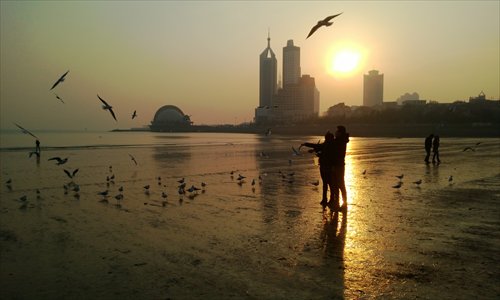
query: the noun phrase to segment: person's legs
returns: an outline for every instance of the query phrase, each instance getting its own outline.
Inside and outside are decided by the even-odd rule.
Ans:
[[[322,180],[323,186],[322,197],[321,204],[326,204],[328,199],[327,196],[329,181],[329,177],[327,173],[326,168],[320,166],[320,175]]]
[[[426,163],[429,163],[430,153],[431,155],[430,150],[426,150],[426,156],[424,160]]]
[[[338,178],[338,187],[342,195],[343,204],[342,205],[343,208],[347,208],[347,193],[345,183],[345,178],[344,180],[345,174],[345,165],[342,165],[337,168],[337,171],[336,175]]]

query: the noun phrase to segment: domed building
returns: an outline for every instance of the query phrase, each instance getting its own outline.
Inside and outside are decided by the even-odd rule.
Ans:
[[[158,110],[155,114],[154,118],[150,125],[151,131],[185,131],[190,130],[192,123],[189,116],[183,113],[178,107],[171,105],[165,105]]]

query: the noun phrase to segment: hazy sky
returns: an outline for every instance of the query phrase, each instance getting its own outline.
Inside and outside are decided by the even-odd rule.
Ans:
[[[320,112],[341,101],[349,105],[362,105],[363,74],[375,68],[384,74],[384,101],[393,101],[405,93],[418,92],[421,99],[449,102],[474,96],[483,90],[488,98],[500,98],[500,1],[275,1],[212,1],[137,1],[88,1],[74,2],[52,1],[1,1],[0,20],[0,128],[11,128],[14,121],[30,129],[108,129],[138,127],[149,124],[158,108],[168,104],[179,106],[197,124],[238,123],[252,120],[259,101],[259,55],[266,47],[269,27],[271,35],[271,46],[277,56],[279,73],[282,66],[282,49],[290,38],[301,48],[301,71],[315,78],[320,94]],[[335,53],[346,48],[361,54],[361,60],[354,72],[342,76],[331,72],[331,61]],[[343,11],[330,28],[322,28],[306,41],[310,29],[319,19]],[[114,121],[108,112],[102,110],[96,94],[107,100],[114,108],[119,122]],[[54,90],[66,103],[61,103],[49,89],[58,77],[70,69],[66,81]],[[132,121],[130,116],[135,109],[139,117]]]

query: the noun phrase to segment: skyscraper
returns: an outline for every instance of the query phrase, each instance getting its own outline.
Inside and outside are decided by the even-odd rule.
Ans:
[[[272,106],[272,96],[276,93],[277,85],[277,60],[273,51],[270,46],[270,39],[269,34],[267,40],[268,42],[267,47],[260,55],[260,68],[259,101],[259,106],[261,107]]]
[[[270,46],[270,37],[268,32],[267,44],[267,48],[260,54],[259,59],[260,66],[259,73],[259,106],[255,110],[255,122],[266,122],[270,120],[271,116],[271,108],[273,104],[273,98],[277,91],[277,62],[276,57]]]
[[[383,81],[384,75],[378,73],[380,72],[376,70],[372,70],[365,74],[364,77],[363,102],[363,106],[375,106],[383,104]]]
[[[292,40],[287,40],[287,46],[283,48],[283,85],[284,87],[290,84],[299,84],[299,79],[301,75],[300,62],[300,48],[294,45]]]

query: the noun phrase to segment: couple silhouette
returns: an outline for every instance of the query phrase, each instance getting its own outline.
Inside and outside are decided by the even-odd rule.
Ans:
[[[322,198],[320,204],[324,206],[329,206],[332,210],[347,209],[347,195],[344,178],[345,172],[345,159],[347,143],[349,142],[349,136],[344,126],[339,125],[334,134],[329,131],[325,134],[325,142],[316,144],[312,143],[303,143],[301,146],[309,147],[319,157],[320,173],[323,185]],[[342,196],[343,203],[340,207],[340,193]],[[330,189],[330,200],[328,200],[328,189]]]

